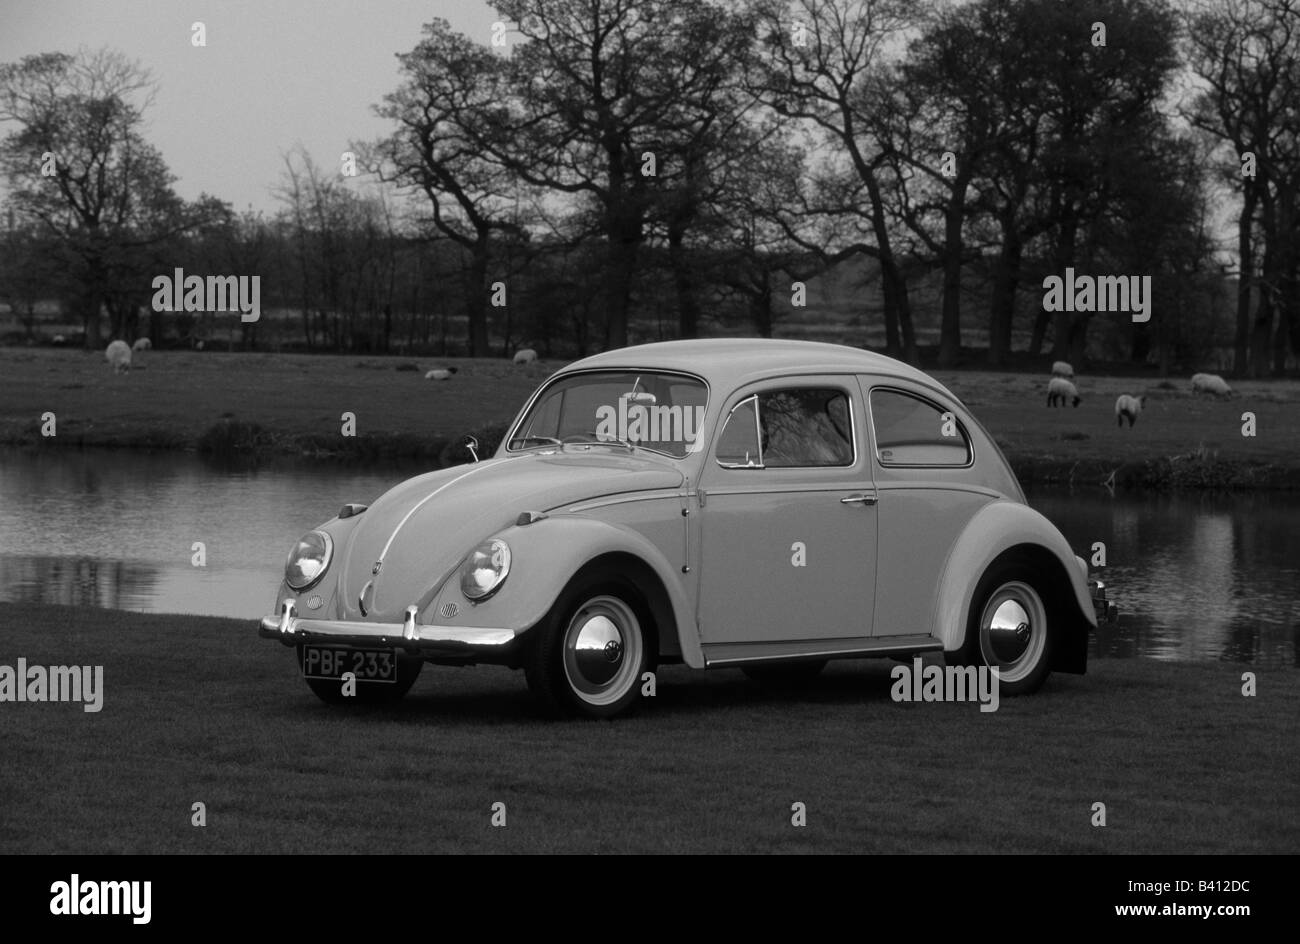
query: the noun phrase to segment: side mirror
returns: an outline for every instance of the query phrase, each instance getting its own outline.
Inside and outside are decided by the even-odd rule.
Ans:
[[[470,453],[475,463],[480,462],[478,454],[479,442],[473,435],[468,435],[463,444]]]

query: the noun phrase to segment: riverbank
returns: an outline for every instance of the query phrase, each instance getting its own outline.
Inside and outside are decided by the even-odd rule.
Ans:
[[[1001,700],[997,712],[983,713],[973,704],[901,704],[891,701],[890,660],[835,663],[811,686],[780,691],[753,684],[737,671],[699,673],[679,666],[660,669],[656,694],[631,717],[608,723],[548,722],[538,718],[521,674],[494,667],[426,667],[412,692],[396,708],[333,708],[318,701],[297,676],[292,651],[257,636],[251,621],[23,604],[0,604],[0,664],[103,666],[102,710],[89,714],[74,704],[0,703],[6,763],[0,765],[0,853],[836,852],[841,853],[1295,853],[1300,850],[1300,754],[1300,671],[1257,671],[1258,696],[1243,698],[1240,664],[1094,659],[1086,676],[1054,675],[1034,697]],[[505,803],[508,828],[489,828],[494,803]],[[791,805],[805,803],[807,826],[791,827]],[[204,803],[206,827],[192,826],[193,804]],[[1094,825],[1097,803],[1105,804],[1106,827]]]
[[[468,432],[491,444],[534,388],[562,362],[519,367],[499,359],[419,360],[351,356],[148,352],[128,375],[114,375],[99,354],[70,350],[0,348],[0,444],[39,448],[128,448],[200,451],[222,456],[305,456],[322,461],[413,459],[438,464],[468,459],[458,443]],[[1049,409],[1044,405],[1046,378],[1033,374],[938,370],[933,374],[960,396],[998,441],[1024,484],[1112,485],[1139,488],[1300,488],[1300,381],[1235,382],[1236,396],[1228,401],[1192,397],[1187,382],[1080,376],[1077,382],[1084,401],[1078,408]],[[1136,427],[1117,428],[1112,405],[1120,393],[1149,396]],[[447,381],[424,380],[424,372],[436,366],[456,366],[459,372]],[[55,414],[55,437],[42,436],[45,413]],[[1242,436],[1245,412],[1255,415],[1255,436]],[[344,435],[347,414],[353,414],[355,435]]]

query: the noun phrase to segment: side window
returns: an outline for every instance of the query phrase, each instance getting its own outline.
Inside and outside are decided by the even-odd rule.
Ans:
[[[848,397],[843,391],[829,388],[792,388],[762,393],[743,401],[734,408],[719,438],[716,454],[717,462],[728,466],[778,468],[847,466],[853,464],[854,455],[851,412]]]
[[[965,466],[971,461],[971,449],[968,436],[959,421],[928,401],[912,395],[893,390],[873,389],[870,394],[872,423],[875,434],[877,455],[882,466]]]

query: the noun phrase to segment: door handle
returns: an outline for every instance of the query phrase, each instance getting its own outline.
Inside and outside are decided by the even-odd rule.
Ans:
[[[873,493],[871,494],[857,494],[848,496],[840,499],[840,502],[845,504],[858,503],[865,505],[875,505],[877,502],[877,496]]]

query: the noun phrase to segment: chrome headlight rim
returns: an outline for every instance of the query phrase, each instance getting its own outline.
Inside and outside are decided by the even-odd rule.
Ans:
[[[489,538],[476,546],[466,557],[460,569],[460,589],[463,596],[472,604],[483,603],[497,593],[506,580],[511,570],[512,556],[508,543],[500,538]],[[481,589],[471,581],[471,575],[480,568],[475,566],[475,557],[483,552],[491,561],[499,548],[502,562],[499,570],[494,570],[494,578],[490,586],[485,589]]]
[[[284,578],[286,585],[295,592],[302,593],[319,583],[327,572],[332,562],[334,547],[332,538],[326,530],[314,529],[306,533],[295,542],[286,559]],[[322,556],[320,569],[314,576],[302,583],[296,585],[289,571],[300,558],[294,555],[300,546],[313,535],[318,536],[323,539],[324,551]]]

